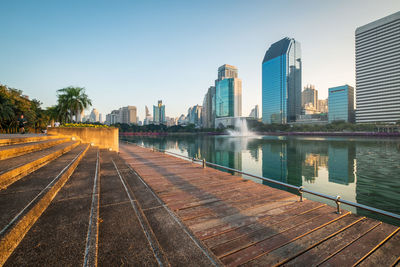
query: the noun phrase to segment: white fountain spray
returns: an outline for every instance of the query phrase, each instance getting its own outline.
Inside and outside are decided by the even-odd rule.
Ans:
[[[227,131],[230,136],[237,137],[248,137],[255,136],[257,135],[253,132],[249,130],[248,131],[247,120],[244,118],[237,118],[235,121],[235,129],[233,130],[228,129]]]

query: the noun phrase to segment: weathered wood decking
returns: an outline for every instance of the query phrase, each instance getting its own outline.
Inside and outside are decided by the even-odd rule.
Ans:
[[[344,210],[342,214],[336,214],[334,208],[321,203],[308,200],[299,203],[299,197],[290,193],[259,184],[210,168],[204,169],[200,166],[178,158],[132,145],[121,145],[120,150],[122,156],[164,202],[203,243],[227,266],[247,265],[252,266],[272,266],[276,265],[305,266],[352,266],[358,264],[365,266],[392,266],[400,263],[400,233],[398,227],[367,218],[358,216]]]

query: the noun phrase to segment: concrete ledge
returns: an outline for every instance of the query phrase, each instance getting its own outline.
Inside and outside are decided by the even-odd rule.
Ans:
[[[51,127],[47,128],[47,135],[65,136],[74,137],[84,143],[89,143],[99,147],[101,149],[110,149],[113,151],[119,152],[119,128],[102,128],[80,127]]]
[[[18,222],[0,241],[0,266],[3,266],[7,259],[22,240],[26,234],[41,215],[47,208],[55,197],[61,188],[63,187],[70,177],[82,158],[85,154],[89,147],[89,144],[82,152],[79,157],[75,160],[67,170],[63,172],[61,176],[51,188],[47,192]]]

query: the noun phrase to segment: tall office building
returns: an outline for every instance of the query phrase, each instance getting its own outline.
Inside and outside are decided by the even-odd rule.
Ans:
[[[213,128],[214,126],[215,114],[215,110],[214,106],[213,101],[215,101],[215,94],[216,90],[215,86],[210,86],[208,89],[206,94],[203,100],[202,119],[202,127],[207,128]]]
[[[190,124],[196,124],[194,125],[199,126],[201,125],[202,107],[203,106],[196,105],[192,107],[191,106],[188,110],[188,114],[187,117]]]
[[[77,114],[76,122],[77,121],[78,122],[82,122],[84,117],[85,117],[84,110],[83,110]]]
[[[161,100],[159,100],[157,106],[154,106],[153,104],[153,122],[156,124],[163,124],[166,122],[165,111],[165,105],[163,105]]]
[[[328,119],[329,122],[337,121],[354,122],[354,88],[348,85],[343,85],[345,86],[340,86],[332,88],[329,88],[328,105],[329,106]]]
[[[314,85],[307,85],[302,92],[302,107],[304,108],[307,104],[311,104],[316,111],[318,108],[318,90],[316,90]]]
[[[89,119],[90,122],[98,122],[99,120],[99,113],[97,109],[93,108],[93,109],[90,114]]]
[[[128,106],[120,108],[119,112],[119,116],[120,120],[119,121],[120,123],[133,124],[137,124],[137,110],[136,106]]]
[[[251,111],[249,115],[249,117],[256,119],[260,118],[259,117],[259,107],[260,106],[256,105],[255,106]]]
[[[152,121],[152,117],[147,106],[145,106],[145,119],[143,121],[143,125],[147,125],[151,123]]]
[[[295,121],[297,116],[301,114],[301,91],[302,83],[301,79],[302,75],[301,50],[300,43],[291,38],[286,37],[270,46],[266,53],[262,63],[262,119],[264,123],[279,123],[283,124]]]
[[[111,113],[106,115],[106,119],[105,123],[108,125],[110,125],[118,123],[118,118],[119,110],[113,110]]]
[[[127,107],[123,107],[118,110],[114,110],[109,114],[106,115],[106,119],[105,124],[109,125],[117,123],[134,124],[138,124],[137,110],[135,106],[125,106]]]
[[[218,78],[215,82],[216,93],[215,98],[215,112],[216,118],[231,117],[240,117],[242,113],[242,81],[238,78],[238,71],[236,67],[228,64],[224,64],[224,65],[218,68]]]
[[[365,123],[382,122],[393,123],[400,120],[400,26],[400,11],[391,15],[357,28],[355,32],[356,46],[356,119],[357,123]]]
[[[317,111],[320,113],[328,113],[328,100],[326,99],[322,100],[318,100],[318,106]]]

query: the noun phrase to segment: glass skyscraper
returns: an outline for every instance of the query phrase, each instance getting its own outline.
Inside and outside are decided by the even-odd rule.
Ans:
[[[153,122],[156,124],[163,124],[166,122],[165,111],[165,105],[162,105],[162,101],[160,99],[157,106],[153,106]]]
[[[216,84],[215,103],[215,115],[217,118],[228,117],[237,117],[241,116],[242,110],[242,105],[241,101],[242,95],[242,85],[241,80],[237,78],[237,68],[233,66],[226,64],[218,68],[218,78],[215,83]]]
[[[356,119],[357,123],[366,123],[381,122],[394,123],[400,120],[400,18],[400,11],[391,15],[357,28],[355,33],[356,59]]]
[[[340,86],[332,88],[329,88],[328,105],[329,110],[328,115],[328,121],[330,122],[337,121],[354,122],[354,88],[348,85],[343,85],[345,86]]]
[[[301,50],[300,43],[291,38],[286,37],[270,46],[266,53],[262,63],[262,119],[264,123],[278,123],[283,124],[295,121],[297,115],[301,115],[301,89],[302,85],[301,76],[302,72],[301,55]]]

